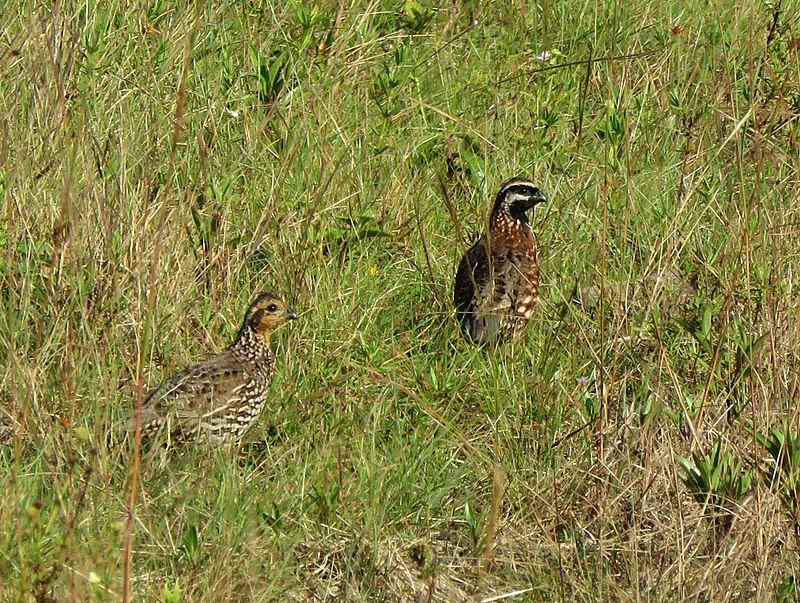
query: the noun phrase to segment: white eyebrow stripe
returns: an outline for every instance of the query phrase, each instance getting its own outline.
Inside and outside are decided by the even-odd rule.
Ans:
[[[511,187],[521,185],[529,186],[533,188],[537,188],[536,187],[533,182],[523,179],[514,179],[509,182],[500,188],[499,194],[503,194]]]

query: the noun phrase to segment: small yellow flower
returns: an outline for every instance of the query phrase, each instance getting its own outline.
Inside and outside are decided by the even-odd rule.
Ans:
[[[378,270],[377,266],[373,264],[368,269],[368,274],[370,277],[374,277],[378,274]]]

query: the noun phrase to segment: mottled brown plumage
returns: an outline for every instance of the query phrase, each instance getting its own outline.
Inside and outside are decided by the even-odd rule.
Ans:
[[[539,271],[536,240],[526,213],[537,204],[545,202],[545,195],[528,180],[515,178],[502,185],[497,195],[489,221],[489,231],[474,244],[462,258],[455,277],[454,298],[458,318],[466,334],[475,342],[481,344],[493,344],[519,335],[527,325],[538,293]]]
[[[250,306],[235,340],[222,352],[171,377],[148,395],[141,410],[142,436],[149,439],[162,432],[168,444],[173,445],[191,439],[200,439],[215,443],[237,442],[258,417],[265,403],[274,366],[274,360],[269,347],[270,335],[274,328],[298,316],[278,297],[269,293],[261,293]],[[126,429],[133,432],[139,419],[134,411],[126,420]]]

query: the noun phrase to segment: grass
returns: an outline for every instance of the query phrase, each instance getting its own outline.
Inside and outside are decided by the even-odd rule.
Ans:
[[[514,593],[512,600],[793,600],[799,571],[796,515],[780,504],[788,491],[757,436],[784,424],[797,431],[798,357],[800,14],[792,2],[551,3],[307,2],[180,3],[158,0],[146,3],[15,3],[0,12],[0,296],[0,425],[0,591],[2,600],[478,600]],[[255,292],[279,290],[302,315],[275,342],[280,365],[268,406],[241,451],[188,448],[164,467],[133,464],[104,445],[110,427],[150,385],[227,344]],[[544,258],[541,302],[524,339],[488,355],[463,341],[454,319],[449,290],[458,258],[484,222],[493,191],[513,174],[534,178],[551,200],[534,218]],[[724,531],[701,495],[687,488],[676,456],[702,458],[721,441],[733,467],[758,470],[748,494],[728,503]]]

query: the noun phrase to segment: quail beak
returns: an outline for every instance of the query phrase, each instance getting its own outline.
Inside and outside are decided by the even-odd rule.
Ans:
[[[297,313],[293,310],[289,309],[287,309],[286,315],[288,319],[293,320],[297,319],[298,317]]]
[[[531,202],[534,206],[541,203],[546,203],[547,199],[544,193],[537,189],[535,193],[531,198]]]

